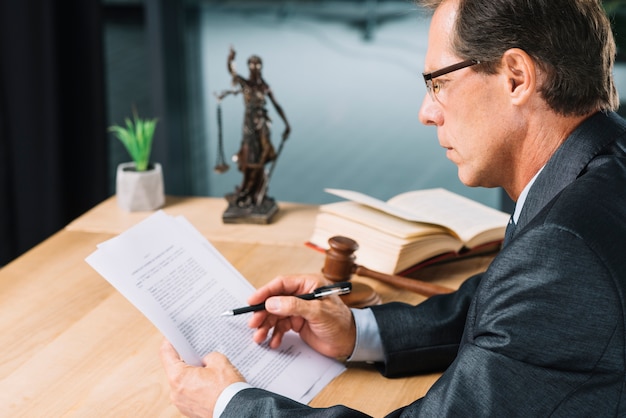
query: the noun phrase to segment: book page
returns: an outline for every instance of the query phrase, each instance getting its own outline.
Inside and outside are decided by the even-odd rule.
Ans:
[[[425,223],[409,221],[396,216],[390,216],[385,212],[373,208],[353,201],[344,201],[321,205],[319,209],[319,213],[330,213],[341,217],[346,218],[399,238],[412,241],[416,238],[429,235],[440,234],[449,234],[449,230],[441,226]]]
[[[505,229],[509,219],[510,215],[492,208],[470,199],[441,188],[405,192],[394,197],[387,202],[390,206],[399,207],[420,217],[427,218],[430,222],[446,226],[455,232],[466,244],[483,231],[497,230],[496,238],[503,238]],[[468,245],[472,247],[477,243]]]
[[[326,188],[325,191],[348,200],[363,204],[370,207],[377,209],[405,220],[417,222],[423,222],[428,223],[425,219],[420,217],[409,211],[406,211],[401,208],[395,207],[390,205],[386,202],[359,192],[349,190]]]
[[[247,327],[247,315],[224,317],[219,315],[224,311],[247,305],[247,297],[255,290],[248,281],[184,218],[173,218],[160,211],[116,237],[99,245],[97,250],[85,260],[144,314],[172,343],[185,362],[197,366],[201,365],[201,359],[211,351],[218,351],[226,355],[253,386],[269,390],[306,404],[328,383],[346,368],[338,361],[323,356],[311,349],[294,332],[288,335],[279,349],[270,349],[266,344],[258,345],[252,341],[252,330]]]
[[[493,231],[486,239],[502,239],[509,218],[508,214],[497,210],[444,189],[438,188],[413,191],[400,194],[390,199],[386,202],[373,198],[362,193],[347,190],[333,189],[324,189],[329,193],[372,207],[392,215],[409,221],[434,224],[446,227],[459,237],[465,244],[470,243],[474,237],[485,231]],[[473,242],[470,246],[477,244]]]

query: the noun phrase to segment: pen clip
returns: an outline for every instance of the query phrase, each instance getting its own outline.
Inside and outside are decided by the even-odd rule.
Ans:
[[[352,282],[339,282],[333,284],[320,287],[315,289],[313,293],[317,297],[321,297],[333,294],[337,294],[341,295],[346,294],[351,292],[352,286]]]

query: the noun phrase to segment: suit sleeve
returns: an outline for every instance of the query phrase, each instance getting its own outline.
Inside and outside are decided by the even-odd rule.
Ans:
[[[384,376],[391,377],[405,376],[445,370],[456,357],[461,340],[468,310],[483,275],[479,274],[467,279],[455,293],[434,296],[415,306],[401,303],[390,303],[371,307],[379,327],[385,355],[385,363],[377,365]]]
[[[241,390],[229,403],[221,416],[223,418],[256,418],[260,417],[287,418],[299,417],[306,418],[366,418],[370,416],[353,409],[340,405],[327,408],[312,408],[308,406],[271,392],[256,388]]]
[[[430,345],[428,349],[417,349],[422,355],[422,361],[410,361],[403,365],[404,360],[412,358],[408,349],[401,354],[389,355],[391,367],[395,375],[401,375],[445,368],[453,359],[458,348],[468,307],[473,294],[480,280],[480,274],[467,280],[458,291],[452,294],[433,297],[415,307],[398,303],[390,304],[388,308],[383,309],[384,313],[378,313],[377,322],[384,327],[386,321],[394,324],[395,332],[383,334],[386,338],[393,338],[408,330],[398,330],[397,323],[412,323],[409,334],[416,336],[427,331],[433,337],[428,339]],[[251,417],[270,416],[278,418],[285,417],[361,418],[369,415],[341,405],[325,408],[312,408],[276,394],[256,388],[241,390],[227,405],[222,417]],[[422,321],[402,321],[407,315],[413,317],[422,317]],[[433,359],[437,359],[437,367],[432,368]],[[416,342],[403,340],[403,343],[411,345]]]
[[[474,301],[470,308],[462,344],[454,361],[423,399],[395,412],[394,416],[549,416],[618,416],[617,409],[622,401],[624,358],[624,315],[615,285],[618,280],[603,261],[602,252],[571,231],[552,226],[541,226],[519,237],[503,250],[484,275]]]
[[[391,305],[377,307],[375,315],[380,326],[386,361],[384,372],[391,377],[449,366],[424,397],[391,413],[389,417],[520,416],[617,416],[624,379],[624,314],[616,285],[621,276],[605,265],[602,252],[572,232],[555,226],[539,226],[521,235],[502,251],[483,275],[470,278],[456,293],[432,298],[417,306]],[[343,406],[315,409],[258,389],[247,389],[236,395],[227,407],[224,417],[264,416],[363,417],[360,413]]]

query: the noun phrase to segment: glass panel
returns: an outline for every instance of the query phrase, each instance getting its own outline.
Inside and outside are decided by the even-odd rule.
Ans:
[[[246,61],[251,54],[258,54],[263,60],[263,75],[288,118],[292,131],[276,164],[269,187],[269,195],[280,201],[322,203],[337,200],[322,190],[327,187],[354,189],[385,200],[406,190],[443,187],[495,207],[501,207],[499,190],[466,187],[458,180],[456,167],[447,159],[437,140],[435,128],[422,126],[417,115],[426,91],[421,75],[427,42],[428,17],[408,1],[205,1],[185,2],[184,69],[185,109],[167,109],[184,115],[184,137],[169,140],[182,141],[189,157],[183,169],[188,170],[186,190],[195,195],[222,196],[233,191],[243,178],[230,158],[239,150],[244,109],[241,95],[226,97],[222,103],[224,149],[230,168],[224,175],[212,171],[217,159],[217,103],[213,93],[232,88],[225,63],[231,44],[238,52],[235,61],[240,75],[247,77]],[[106,38],[109,93],[109,120],[116,122],[129,113],[131,103],[137,103],[141,113],[150,112],[150,72],[144,28],[145,24],[142,13],[133,25],[108,19]],[[273,145],[278,149],[284,124],[269,103]],[[122,0],[108,0],[104,4],[126,3]],[[129,2],[141,10],[141,2]]]

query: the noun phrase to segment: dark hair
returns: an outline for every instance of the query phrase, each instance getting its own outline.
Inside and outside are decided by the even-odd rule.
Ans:
[[[477,59],[484,63],[473,67],[475,71],[495,73],[504,52],[512,48],[520,48],[530,55],[547,77],[540,89],[541,96],[553,110],[564,115],[582,115],[599,110],[615,110],[620,105],[612,74],[616,49],[610,23],[599,0],[459,0],[452,47],[458,56],[465,59]],[[433,10],[446,0],[417,0],[420,4]]]

